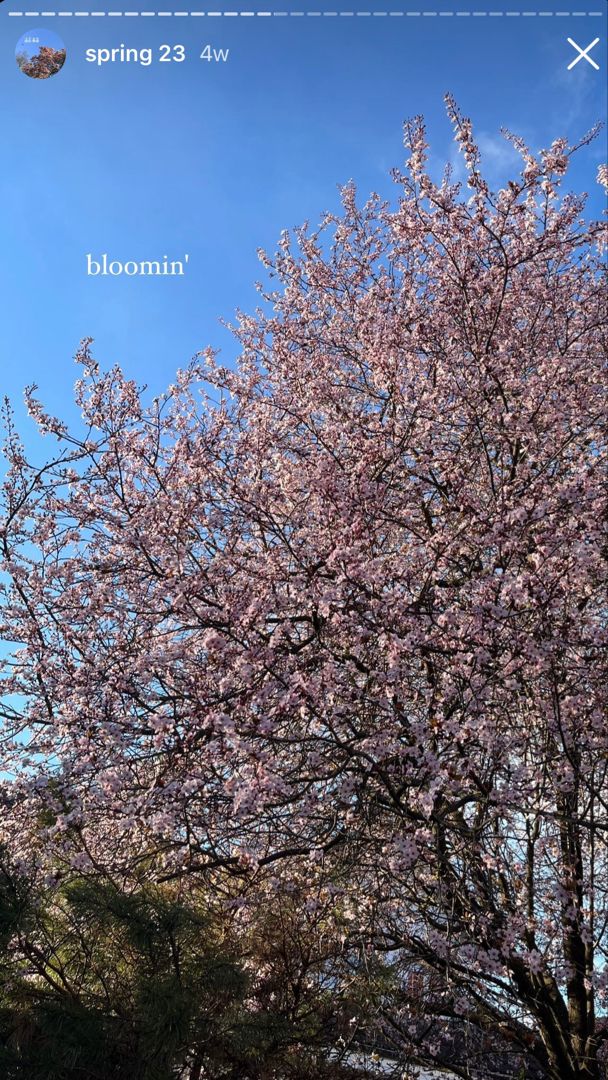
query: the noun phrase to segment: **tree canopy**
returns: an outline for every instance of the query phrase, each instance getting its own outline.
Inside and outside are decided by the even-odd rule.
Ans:
[[[468,178],[466,191],[447,172],[439,183],[429,175],[423,120],[406,125],[407,169],[395,172],[396,200],[358,202],[352,184],[342,191],[342,212],[282,237],[276,257],[261,256],[272,283],[254,315],[239,314],[240,360],[230,369],[206,351],[154,402],[117,368],[103,372],[83,342],[76,396],[87,429],[83,434],[46,414],[31,387],[26,400],[41,431],[60,440],[58,455],[43,466],[30,462],[8,415],[2,531],[2,635],[18,645],[3,667],[6,770],[4,842],[26,871],[47,867],[128,881],[143,866],[153,884],[248,881],[265,903],[295,888],[305,909],[332,902],[360,956],[389,963],[398,990],[378,997],[369,1015],[400,1054],[428,1062],[441,1059],[440,1031],[467,1031],[475,1048],[492,1039],[551,1080],[600,1080],[605,1040],[608,881],[606,871],[608,732],[606,724],[606,335],[605,226],[584,216],[585,196],[562,193],[572,148],[562,139],[537,155],[508,135],[523,157],[521,173],[496,193],[487,186],[470,122],[447,100]],[[24,823],[43,821],[35,840]],[[471,1076],[465,1055],[454,1067]]]

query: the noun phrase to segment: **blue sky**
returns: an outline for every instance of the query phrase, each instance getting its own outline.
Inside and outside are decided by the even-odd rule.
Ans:
[[[82,336],[95,337],[94,355],[106,366],[116,362],[157,393],[199,348],[214,344],[228,360],[235,347],[217,320],[256,305],[254,283],[262,274],[255,249],[274,249],[280,231],[337,205],[337,185],[354,178],[363,196],[373,189],[390,193],[389,169],[403,160],[401,123],[407,116],[425,113],[437,165],[454,154],[441,96],[449,89],[474,122],[492,180],[499,180],[512,163],[497,131],[503,124],[540,146],[563,133],[574,139],[606,114],[606,17],[228,18],[10,18],[8,10],[26,10],[12,0],[0,6],[0,86],[4,161],[0,177],[0,293],[4,310],[0,327],[0,391],[19,401],[24,383],[37,381],[44,404],[66,416],[75,374],[72,357]],[[43,27],[59,32],[67,48],[66,66],[56,77],[42,82],[24,78],[14,62],[15,43],[25,31]],[[88,278],[85,272],[85,253],[127,260],[191,257],[185,277],[137,278]],[[183,64],[93,64],[85,62],[85,49],[119,47],[183,44],[188,58]],[[571,176],[572,187],[592,189],[596,211],[602,204],[593,182],[598,162],[606,158],[604,133],[580,158]],[[598,35],[601,40],[592,52],[601,72],[582,60],[569,73],[566,66],[575,56],[568,35],[584,47]],[[197,58],[204,45],[231,50],[227,64],[210,64]],[[603,10],[606,0],[591,0],[590,10]]]
[[[46,28],[42,28],[33,33],[26,31],[19,39],[16,45],[15,50],[16,55],[23,54],[31,57],[37,55],[41,46],[47,46],[57,50],[62,50],[64,46],[63,42],[59,35],[55,32]]]

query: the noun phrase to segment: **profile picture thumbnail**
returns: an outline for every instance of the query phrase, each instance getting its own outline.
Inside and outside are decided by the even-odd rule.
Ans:
[[[46,79],[56,74],[60,71],[64,64],[66,57],[66,50],[62,39],[53,31],[39,29],[29,31],[23,34],[17,44],[15,52],[17,65],[23,73],[34,79]]]

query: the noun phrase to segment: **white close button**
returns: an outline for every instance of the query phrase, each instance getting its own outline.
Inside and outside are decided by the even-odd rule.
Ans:
[[[570,70],[584,58],[595,70],[599,70],[599,66],[588,54],[599,42],[601,38],[597,37],[583,50],[572,38],[568,37],[568,42],[579,54],[568,66],[568,70]]]

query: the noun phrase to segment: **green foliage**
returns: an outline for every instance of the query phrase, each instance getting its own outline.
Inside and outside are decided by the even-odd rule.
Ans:
[[[5,1080],[209,1080],[261,1080],[278,1075],[295,1079],[333,1075],[331,1069],[322,1073],[322,1033],[333,1008],[330,994],[319,992],[314,1001],[293,993],[293,971],[279,968],[276,942],[268,942],[259,966],[269,973],[260,979],[251,952],[251,935],[246,948],[225,932],[217,915],[160,887],[144,886],[126,892],[105,880],[79,878],[47,893],[43,901],[16,876],[5,874],[0,889],[0,1076]]]

